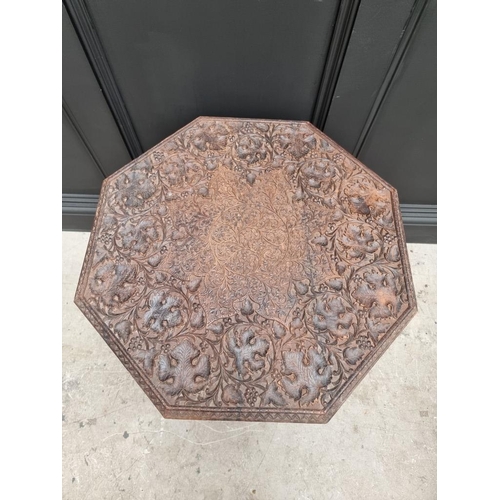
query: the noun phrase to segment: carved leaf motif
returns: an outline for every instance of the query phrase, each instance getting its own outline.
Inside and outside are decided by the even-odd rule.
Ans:
[[[153,347],[148,350],[139,350],[134,353],[134,355],[138,360],[143,362],[143,366],[147,373],[151,375],[153,374],[154,366],[154,359],[158,351]]]
[[[159,233],[155,221],[151,218],[146,218],[137,222],[127,221],[118,231],[119,238],[124,249],[141,254],[146,254],[155,241],[159,238]]]
[[[283,153],[291,155],[294,159],[300,159],[309,153],[316,145],[316,139],[314,133],[304,133],[303,131],[290,127],[285,126],[280,128],[277,137],[277,146],[278,151],[282,151]]]
[[[336,291],[341,291],[343,287],[343,284],[341,280],[337,279],[331,279],[326,281],[326,285]]]
[[[130,321],[126,320],[122,320],[115,325],[114,329],[115,333],[119,336],[121,340],[125,343],[127,342],[130,336],[131,332],[131,325]]]
[[[362,358],[363,354],[363,350],[358,347],[350,347],[344,350],[344,356],[346,360],[349,364],[354,365]]]
[[[180,325],[183,320],[180,308],[181,306],[181,300],[178,296],[170,295],[164,291],[160,291],[152,294],[149,301],[149,308],[144,317],[145,323],[150,326],[150,328],[156,332],[162,332],[167,328],[171,328]]]
[[[345,305],[340,297],[336,297],[330,294],[326,294],[322,297],[315,300],[314,314],[312,318],[312,323],[318,332],[327,332],[333,337],[345,337],[349,335],[349,330],[356,321],[355,315],[347,310]]]
[[[279,339],[283,338],[286,334],[286,330],[284,326],[281,324],[275,321],[274,323],[273,321],[273,327],[272,327],[276,337]]]
[[[368,317],[367,324],[369,333],[373,340],[378,341],[380,337],[384,335],[387,332],[391,325],[391,322],[387,321],[375,321]]]
[[[325,235],[320,235],[313,238],[312,241],[313,244],[317,244],[321,246],[325,246],[328,244],[328,240]]]
[[[368,272],[364,274],[364,280],[353,293],[353,297],[363,306],[370,309],[370,317],[376,319],[383,319],[395,316],[400,310],[402,303],[399,295],[396,281],[391,273]]]
[[[359,214],[365,218],[370,217],[378,224],[384,227],[389,227],[394,223],[393,219],[389,191],[381,186],[377,186],[375,182],[367,177],[358,175],[346,191],[347,198],[350,207],[354,214]]]
[[[116,187],[118,191],[120,203],[127,207],[134,208],[142,207],[144,205],[145,201],[152,197],[155,192],[156,188],[152,181],[148,177],[146,173],[139,170],[133,170],[119,176],[116,182]]]
[[[208,329],[210,331],[218,335],[222,334],[224,330],[224,327],[222,323],[216,323],[214,324],[209,326]]]
[[[227,145],[227,141],[228,131],[225,127],[218,123],[215,122],[202,125],[196,130],[191,133],[190,138],[190,142],[194,147],[196,152],[204,154],[213,151],[221,151],[225,149]]]
[[[332,366],[328,365],[323,355],[319,353],[311,347],[308,351],[309,362],[305,361],[305,354],[300,351],[287,351],[283,352],[284,370],[284,375],[292,375],[293,378],[283,377],[282,382],[283,386],[287,392],[293,399],[297,400],[302,404],[309,404],[318,398],[320,394],[320,390],[328,385],[333,374],[333,370]]]
[[[387,259],[392,262],[396,262],[400,260],[400,254],[399,250],[398,245],[395,245],[391,246],[387,253]]]
[[[203,309],[200,307],[194,311],[191,317],[190,323],[193,328],[201,328],[204,324],[205,322]]]
[[[262,396],[262,405],[268,405],[272,404],[279,407],[287,405],[283,396],[280,394],[277,383],[274,380],[268,387]]]
[[[235,358],[235,363],[238,373],[243,377],[247,372],[248,367],[253,371],[259,370],[263,368],[265,364],[263,357],[265,356],[269,348],[269,342],[262,338],[256,336],[254,331],[250,327],[241,334],[241,342],[236,341],[234,334],[229,336],[228,343],[228,348]]]
[[[254,134],[249,134],[241,137],[236,144],[236,155],[250,165],[254,164],[262,160],[265,160],[267,156],[267,151],[262,137]]]
[[[309,286],[306,284],[302,282],[295,282],[294,285],[296,290],[299,295],[305,295],[309,290]]]
[[[188,290],[192,293],[195,293],[199,288],[201,284],[202,280],[202,278],[200,277],[195,277],[189,282],[187,286]]]
[[[159,168],[161,178],[162,178],[171,189],[194,180],[194,175],[202,168],[197,163],[190,159],[180,156],[175,156],[162,163],[160,170]]]
[[[299,201],[304,199],[305,195],[304,196],[304,191],[299,187],[294,194],[292,198],[293,198],[294,201]]]
[[[199,392],[205,385],[210,373],[210,364],[208,355],[200,355],[200,351],[188,340],[184,340],[171,351],[170,354],[164,354],[160,356],[158,366],[158,376],[160,381],[165,382],[164,391],[170,395],[176,395],[184,391],[191,393]]]
[[[244,315],[248,315],[246,316],[253,314],[254,311],[253,306],[250,300],[247,298],[245,300],[241,309],[241,313]]]
[[[158,266],[160,263],[162,259],[161,255],[159,254],[155,254],[157,255],[154,255],[148,259],[148,264],[150,264],[153,268]]]
[[[256,179],[256,175],[253,173],[248,173],[246,177],[247,180],[250,185],[252,185],[254,184]]]
[[[351,196],[349,199],[355,211],[359,213],[364,215],[368,215],[370,214],[370,210],[364,198],[359,196]]]
[[[244,400],[243,396],[239,390],[235,385],[231,384],[226,386],[223,390],[222,395],[222,399],[225,403],[236,405],[243,404]]]
[[[127,263],[121,263],[105,262],[96,268],[95,272],[90,282],[90,287],[96,296],[100,298],[104,305],[112,309],[120,306],[128,301],[135,295],[139,288],[137,281],[137,270],[135,266]]]
[[[326,159],[317,158],[319,159],[315,159],[309,160],[301,164],[300,172],[304,180],[305,185],[314,189],[318,189],[321,188],[325,192],[332,189],[332,181],[337,176],[337,172],[334,163]]]
[[[380,238],[372,228],[365,224],[352,224],[350,223],[341,228],[336,238],[340,256],[348,261],[357,263],[365,261],[372,262],[380,252],[382,245]]]

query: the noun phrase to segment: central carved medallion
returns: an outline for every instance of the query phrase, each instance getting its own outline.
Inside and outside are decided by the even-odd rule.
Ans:
[[[307,256],[305,231],[300,219],[300,213],[292,209],[288,182],[281,171],[276,171],[260,177],[250,184],[230,170],[220,169],[211,180],[209,190],[211,194],[211,208],[214,214],[208,231],[200,241],[207,258],[200,272],[205,278],[202,293],[211,305],[210,310],[217,310],[216,316],[230,315],[239,301],[249,298],[258,305],[259,312],[267,316],[285,317],[293,305],[289,292],[290,281],[304,277],[304,260]]]

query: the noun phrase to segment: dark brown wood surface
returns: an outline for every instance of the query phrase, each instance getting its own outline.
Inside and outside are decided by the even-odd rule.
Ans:
[[[253,120],[200,117],[105,180],[75,301],[165,417],[322,423],[327,422],[417,310],[396,190],[308,122]]]

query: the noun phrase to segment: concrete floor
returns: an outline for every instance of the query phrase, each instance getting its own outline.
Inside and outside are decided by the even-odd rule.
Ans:
[[[93,500],[120,499],[261,500],[265,499],[420,500],[436,498],[436,245],[408,245],[419,307],[419,313],[383,356],[327,425],[182,421],[164,420],[109,348],[72,302],[89,234],[63,232],[63,381],[62,385],[63,479],[63,498]]]

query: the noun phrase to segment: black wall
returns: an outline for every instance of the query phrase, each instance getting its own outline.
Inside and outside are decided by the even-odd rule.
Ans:
[[[212,0],[152,0],[144,3],[131,0],[65,0],[63,7],[63,229],[90,229],[101,180],[199,115],[309,120],[399,189],[408,241],[436,241],[436,2],[432,0]]]

